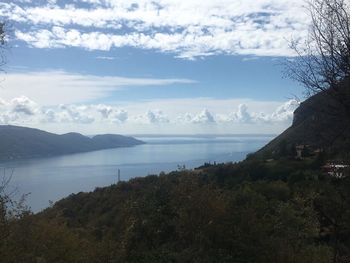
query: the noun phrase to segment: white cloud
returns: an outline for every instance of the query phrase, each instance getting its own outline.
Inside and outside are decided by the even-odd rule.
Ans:
[[[237,112],[233,115],[235,120],[237,120],[239,122],[247,123],[251,122],[253,118],[251,114],[248,112],[248,108],[246,104],[240,104]]]
[[[124,123],[128,118],[128,112],[122,109],[119,109],[115,107],[107,105],[100,104],[95,107],[94,108],[101,114],[102,120],[108,120],[112,122],[113,123]],[[92,107],[94,106],[89,106]]]
[[[271,116],[270,119],[273,121],[282,121],[291,122],[293,117],[293,113],[300,103],[296,100],[292,99],[294,100],[290,100],[283,104],[279,107],[276,110]]]
[[[69,0],[64,6],[53,2],[47,5],[26,5],[19,3],[0,3],[0,16],[8,18],[16,24],[15,34],[17,39],[24,41],[37,48],[78,47],[94,50],[108,50],[118,47],[128,46],[146,49],[154,49],[164,52],[172,52],[178,57],[191,59],[200,56],[206,56],[220,53],[262,56],[288,56],[293,55],[289,48],[288,41],[292,36],[296,39],[302,39],[306,37],[310,19],[303,6],[304,0],[246,0],[242,1],[232,0],[214,0],[208,1],[188,0],[184,1],[174,0],[133,0],[127,1],[105,0]],[[81,5],[83,3],[91,3],[88,7]]]
[[[71,122],[76,123],[88,124],[92,123],[96,119],[90,115],[86,113],[87,106],[64,105],[60,105],[59,108],[59,113],[57,114],[59,118],[58,122],[63,122],[67,123]]]
[[[246,104],[240,104],[237,111],[226,115],[221,114],[217,118],[222,122],[232,122],[248,124],[264,123],[271,124],[280,123],[284,123],[288,124],[291,123],[295,109],[299,106],[299,102],[293,99],[286,102],[276,108],[272,113],[260,112],[250,112]]]
[[[129,78],[113,76],[99,76],[79,74],[69,73],[61,71],[49,71],[45,72],[35,72],[11,73],[6,75],[2,84],[4,88],[0,90],[0,96],[7,100],[21,96],[24,94],[31,94],[31,98],[42,105],[47,105],[79,103],[106,97],[115,91],[129,87],[156,86],[165,86],[175,84],[187,84],[196,83],[195,81],[186,79],[167,79],[145,78]]]
[[[186,113],[178,118],[178,121],[186,123],[199,124],[213,124],[216,122],[214,116],[210,113],[208,109],[205,109],[200,112],[200,113],[193,115],[190,113]]]
[[[26,97],[19,97],[11,100],[0,99],[0,123],[28,126],[50,130],[54,132],[64,132],[75,131],[87,133],[144,133],[227,133],[275,133],[280,132],[291,124],[293,112],[299,104],[294,99],[284,103],[242,100],[187,99],[140,102],[101,104],[66,104],[47,106],[39,104]],[[157,105],[158,109],[153,109],[153,105]],[[238,110],[232,112],[233,107]],[[204,106],[208,107],[203,110]]]
[[[12,112],[15,113],[27,115],[34,115],[37,110],[37,104],[26,97],[22,96],[23,97],[14,98],[14,99],[10,101],[11,109]]]
[[[39,112],[40,108],[38,104],[28,98],[24,96],[20,96],[22,97],[15,98],[9,101],[6,101],[0,98],[0,123],[15,123],[25,121],[29,122],[36,118],[36,116]]]
[[[119,122],[123,123],[127,121],[128,117],[128,112],[124,110],[115,110],[111,116],[112,123],[113,122]]]
[[[157,110],[149,110],[145,113],[141,115],[133,116],[135,117],[130,120],[136,123],[143,124],[160,124],[169,123],[169,120],[167,116],[160,110],[156,109]]]
[[[149,122],[152,123],[164,123],[169,122],[169,121],[167,117],[163,112],[159,110],[155,110],[153,111],[149,110],[146,115]]]

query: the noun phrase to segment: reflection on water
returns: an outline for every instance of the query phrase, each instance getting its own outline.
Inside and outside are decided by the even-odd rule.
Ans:
[[[127,148],[110,149],[92,152],[54,157],[3,163],[2,166],[15,168],[11,185],[18,188],[19,193],[31,193],[26,200],[33,211],[39,211],[49,205],[49,200],[55,201],[72,193],[83,191],[90,191],[97,187],[105,186],[115,183],[117,179],[117,170],[121,169],[121,180],[127,180],[134,177],[145,176],[149,174],[157,174],[162,171],[168,172],[177,169],[177,165],[184,165],[190,169],[201,165],[205,162],[224,162],[239,161],[245,158],[247,153],[255,151],[271,140],[272,136],[248,136],[204,137],[161,137],[137,137],[148,144]]]

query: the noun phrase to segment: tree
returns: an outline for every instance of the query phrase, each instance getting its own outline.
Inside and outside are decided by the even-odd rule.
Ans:
[[[350,0],[304,0],[307,1],[307,7],[311,20],[308,37],[304,42],[292,41],[291,48],[297,53],[295,58],[286,60],[285,67],[287,76],[300,83],[305,87],[305,95],[312,98],[303,102],[298,116],[307,116],[309,121],[305,124],[308,130],[312,132],[313,139],[318,138],[319,146],[334,154],[345,152],[350,145],[345,143],[350,131]]]
[[[3,46],[5,43],[5,24],[4,22],[0,22],[0,42]]]
[[[0,22],[0,66],[3,66],[5,63],[5,58],[3,52],[5,45],[6,41],[6,37],[5,28],[6,24],[4,22]]]
[[[348,114],[350,114],[350,108],[349,97],[344,95],[345,90],[342,87],[345,81],[350,79],[350,8],[348,0],[312,0],[308,2],[308,9],[311,19],[311,24],[307,40],[303,44],[293,40],[290,47],[296,52],[297,56],[295,59],[286,61],[287,75],[293,79],[301,83],[306,89],[306,95],[310,96],[320,92],[323,92],[331,96],[335,101],[343,106]]]

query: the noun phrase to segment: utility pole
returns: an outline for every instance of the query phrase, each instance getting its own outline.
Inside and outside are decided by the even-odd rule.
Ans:
[[[120,169],[118,169],[118,184],[120,181]]]

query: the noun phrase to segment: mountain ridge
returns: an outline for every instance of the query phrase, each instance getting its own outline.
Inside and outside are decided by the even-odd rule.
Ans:
[[[96,135],[91,138],[78,133],[72,132],[60,135],[33,128],[9,125],[0,125],[0,161],[47,157],[68,154],[93,151],[113,148],[128,147],[145,143],[132,137],[114,134],[108,134]]]

